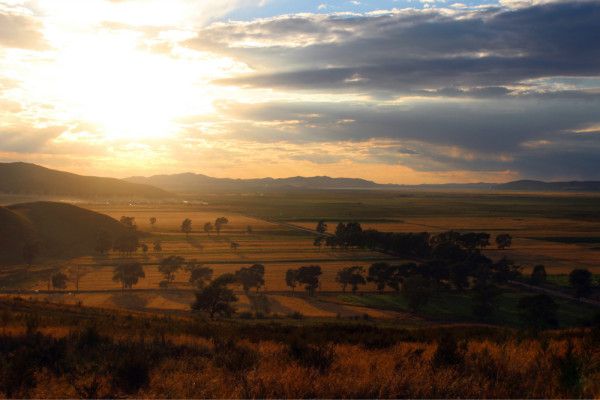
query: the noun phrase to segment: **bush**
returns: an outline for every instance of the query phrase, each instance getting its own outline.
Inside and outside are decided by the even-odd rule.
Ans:
[[[452,366],[460,364],[464,361],[464,357],[463,353],[459,348],[458,344],[454,336],[449,334],[445,334],[440,340],[437,347],[432,359],[432,362],[435,367]]]
[[[306,341],[298,337],[294,337],[289,344],[288,353],[290,357],[304,367],[313,368],[317,369],[322,374],[326,372],[332,364],[335,357],[335,353],[333,347],[329,344],[308,345]]]
[[[247,371],[255,367],[259,361],[259,356],[257,352],[249,347],[248,346],[236,344],[233,340],[227,340],[225,341],[216,341],[213,359],[213,364],[217,367],[227,370],[234,373],[239,373]]]
[[[131,348],[121,357],[117,358],[117,362],[113,369],[113,380],[112,382],[113,388],[127,394],[137,393],[140,389],[148,386],[150,379],[150,372],[151,368],[150,361],[145,352],[141,349]]]

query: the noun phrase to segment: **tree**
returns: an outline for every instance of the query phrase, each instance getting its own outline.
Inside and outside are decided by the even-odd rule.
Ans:
[[[129,263],[121,264],[115,267],[113,277],[113,281],[117,282],[121,282],[123,289],[127,288],[131,289],[133,285],[137,284],[140,278],[145,278],[145,273],[142,266],[139,262],[133,262]]]
[[[214,319],[215,315],[226,316],[232,315],[235,311],[232,304],[238,300],[233,291],[228,286],[236,281],[234,275],[230,274],[224,274],[215,279],[211,283],[201,290],[195,293],[196,299],[191,308],[194,310],[208,313],[211,319]]]
[[[220,232],[223,226],[229,223],[228,219],[225,217],[220,217],[215,220],[214,227],[218,235]]]
[[[264,266],[261,264],[255,264],[250,267],[244,267],[237,271],[236,270],[235,276],[236,280],[242,285],[244,291],[247,292],[253,287],[255,287],[257,292],[260,287],[264,286],[265,283],[264,278]]]
[[[41,251],[41,247],[38,241],[28,241],[23,245],[22,253],[23,259],[28,266],[31,266],[33,262],[37,257]]]
[[[246,228],[246,233],[249,235],[253,233],[253,229],[252,226],[248,225]]]
[[[591,292],[592,282],[592,274],[586,269],[573,269],[569,275],[569,279],[570,285],[575,289],[576,297],[583,297],[587,296]]]
[[[194,259],[187,262],[186,267],[190,274],[189,281],[190,283],[200,289],[206,286],[206,284],[212,279],[213,269],[204,266]]]
[[[120,222],[128,228],[134,230],[137,228],[135,221],[135,217],[123,216],[120,218]]]
[[[181,232],[185,233],[186,234],[186,238],[188,238],[190,233],[192,232],[192,222],[189,218],[185,218],[181,225]]]
[[[210,232],[213,230],[213,226],[212,223],[208,222],[206,222],[203,227],[204,232],[207,233],[208,236],[210,236]]]
[[[136,233],[132,231],[123,234],[116,239],[113,245],[113,249],[123,254],[131,254],[136,251],[139,245],[139,241],[138,237]]]
[[[369,267],[368,272],[367,281],[375,283],[377,290],[382,293],[388,281],[390,270],[390,264],[383,262],[378,262],[373,264]]]
[[[185,261],[183,257],[179,256],[170,256],[161,260],[158,268],[159,272],[165,276],[166,285],[172,283],[175,277],[175,273],[180,269]]]
[[[325,221],[324,220],[320,220],[317,224],[316,228],[315,229],[317,233],[322,236],[323,235],[327,232],[327,225]]]
[[[502,250],[508,248],[512,245],[512,239],[511,235],[507,234],[498,234],[495,239],[497,246],[497,248]]]
[[[144,255],[147,254],[148,250],[148,245],[144,243],[143,242],[140,246]]]
[[[405,279],[402,286],[402,294],[407,301],[409,306],[412,311],[417,311],[427,304],[432,294],[432,289],[429,280],[420,275],[414,275]]]
[[[293,292],[298,283],[298,270],[294,269],[288,269],[285,276],[286,284],[288,287],[292,288]]]
[[[154,227],[157,221],[157,218],[153,217],[152,216],[149,220],[149,221],[151,225],[152,229],[154,229]]]
[[[109,234],[106,230],[101,230],[97,233],[96,240],[95,251],[103,255],[109,251],[111,249],[112,245],[112,240]]]
[[[547,276],[547,274],[544,265],[536,265],[533,269],[530,278],[530,283],[534,285],[540,285],[546,282]]]
[[[298,269],[297,276],[298,283],[304,284],[309,296],[314,296],[315,292],[319,285],[319,278],[322,273],[320,266],[314,265],[308,266],[303,266]]]
[[[482,321],[488,321],[495,313],[497,306],[497,299],[500,294],[500,290],[495,285],[483,282],[479,282],[474,288],[473,293],[473,308],[472,310],[475,317]]]
[[[155,240],[153,244],[153,250],[156,252],[161,252],[162,250],[162,245],[160,240]]]
[[[67,275],[62,272],[57,272],[59,273],[54,274],[51,279],[52,281],[52,285],[54,289],[65,289],[67,285],[66,286],[68,278]]]
[[[358,285],[363,285],[367,283],[364,276],[364,268],[361,266],[352,266],[344,268],[337,273],[336,280],[342,287],[342,289],[345,293],[347,285],[350,285],[353,293],[357,293]]]
[[[518,307],[521,319],[524,325],[536,331],[544,329],[558,326],[558,322],[557,315],[558,305],[552,298],[545,294],[538,294],[540,295],[527,296],[520,299],[518,303]]]
[[[320,250],[322,245],[325,238],[324,236],[318,236],[314,238],[313,245],[320,248],[318,249]]]
[[[235,242],[231,242],[230,245],[231,250],[235,252],[236,251],[238,250],[240,245],[238,244],[240,243]]]

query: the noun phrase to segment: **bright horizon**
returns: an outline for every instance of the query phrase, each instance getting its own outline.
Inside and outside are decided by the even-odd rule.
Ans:
[[[34,0],[0,0],[0,162],[23,161],[85,175],[122,177],[190,172],[225,178],[320,176],[359,178],[397,184],[499,182],[521,179],[562,180],[600,180],[600,47],[596,41],[599,33],[600,3],[596,1],[572,2],[508,1],[492,4],[475,1],[460,3],[433,0],[345,1],[296,2],[285,0],[226,0],[219,8],[193,0]]]

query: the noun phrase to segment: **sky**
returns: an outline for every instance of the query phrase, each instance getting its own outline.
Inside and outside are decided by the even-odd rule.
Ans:
[[[310,1],[288,0],[223,0],[217,3],[201,0],[0,0],[0,162],[24,161],[82,174],[121,177],[186,172],[236,178],[328,175],[338,177],[357,177],[388,183],[502,182],[519,179],[566,180],[600,180],[600,1],[558,1],[516,0],[456,2],[449,0],[336,0]]]

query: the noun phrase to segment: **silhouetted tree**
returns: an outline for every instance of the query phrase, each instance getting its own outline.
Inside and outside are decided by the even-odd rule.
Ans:
[[[120,218],[120,222],[128,228],[133,230],[137,228],[135,221],[135,217],[123,216]]]
[[[210,236],[210,232],[213,230],[213,226],[212,223],[208,222],[206,222],[203,227],[204,232],[207,233],[208,236]]]
[[[586,269],[573,269],[569,275],[569,281],[571,285],[574,289],[577,297],[583,297],[587,296],[591,292],[592,284],[592,274]]]
[[[66,287],[67,282],[68,278],[67,275],[62,272],[58,272],[52,276],[52,285],[54,289],[65,289]]]
[[[212,279],[213,270],[209,267],[205,267],[196,260],[191,260],[187,263],[186,267],[190,273],[189,282],[193,285],[200,289],[205,287],[208,282]]]
[[[225,217],[220,217],[215,220],[214,226],[217,233],[218,234],[220,234],[221,231],[223,226],[229,223],[228,219]]]
[[[148,245],[144,243],[143,242],[140,246],[144,255],[147,254],[148,250]]]
[[[320,266],[314,265],[308,266],[303,266],[298,269],[297,278],[299,284],[304,284],[309,296],[314,296],[315,292],[319,285],[319,278],[322,273]]]
[[[23,260],[27,265],[31,266],[34,260],[37,258],[41,251],[41,247],[38,241],[27,241],[24,245],[22,251]]]
[[[121,264],[115,267],[113,277],[113,281],[117,282],[121,282],[123,289],[127,288],[131,289],[134,285],[138,283],[139,279],[145,278],[145,273],[142,266],[139,262],[133,262],[129,263]]]
[[[162,245],[160,240],[155,240],[153,244],[153,250],[156,252],[161,252],[162,250]]]
[[[151,224],[152,229],[154,229],[155,225],[157,221],[158,220],[154,217],[150,217],[152,218],[149,218],[150,226]]]
[[[248,225],[246,228],[246,233],[250,235],[251,234],[253,233],[253,229],[252,226]]]
[[[518,303],[518,307],[521,319],[524,325],[536,331],[558,326],[558,322],[557,315],[558,305],[552,298],[545,294],[538,294],[540,295],[527,296],[520,299]]]
[[[512,239],[511,235],[507,234],[498,234],[495,239],[497,246],[498,249],[504,249],[509,248],[512,244]]]
[[[494,281],[500,283],[505,283],[510,280],[514,280],[518,278],[521,274],[522,267],[511,260],[504,257],[494,263],[490,264],[487,258],[479,260],[479,266],[487,267],[489,265],[491,270]]]
[[[368,269],[367,281],[372,282],[376,285],[377,289],[381,294],[387,285],[390,272],[390,264],[383,262],[378,262],[372,264]]]
[[[429,302],[432,294],[432,290],[430,282],[427,279],[420,275],[414,275],[405,279],[402,285],[402,294],[406,300],[411,310],[418,311]]]
[[[285,281],[286,279],[286,285],[291,288],[293,292],[298,283],[298,270],[296,269],[288,269],[286,272]]]
[[[183,257],[179,256],[173,256],[175,255],[164,258],[160,261],[158,269],[161,274],[165,277],[166,285],[171,284],[174,280],[175,274],[182,266],[185,261]]]
[[[364,268],[361,266],[351,266],[338,271],[336,276],[336,280],[342,287],[342,289],[345,293],[347,285],[350,285],[353,293],[357,293],[358,285],[363,285],[367,283],[364,276]]]
[[[236,280],[242,285],[244,291],[247,292],[253,287],[255,287],[257,292],[264,284],[264,266],[261,264],[255,264],[250,267],[244,267],[237,271],[236,270],[235,276]]]
[[[240,246],[239,243],[235,242],[231,242],[230,245],[231,250],[235,252],[236,251],[238,250]]]
[[[547,274],[544,265],[536,265],[533,269],[530,278],[530,283],[534,285],[539,285],[545,283],[547,279]]]
[[[100,230],[96,236],[96,240],[95,251],[103,255],[109,251],[111,249],[112,245],[112,240],[109,233],[105,230]]]
[[[318,234],[323,235],[327,232],[327,225],[325,221],[324,220],[320,220],[317,224],[316,228],[315,229]]]
[[[181,232],[185,233],[187,239],[189,236],[189,235],[192,231],[192,222],[189,218],[185,218],[187,219],[184,219],[181,225]]]
[[[324,236],[318,236],[314,238],[313,245],[319,248],[319,250],[320,250],[325,238]]]
[[[196,298],[195,302],[191,305],[193,310],[199,311],[207,313],[212,320],[216,315],[225,316],[230,316],[236,311],[231,304],[238,300],[233,291],[228,286],[236,281],[234,275],[230,274],[224,274],[213,280],[210,284],[195,294]]]
[[[116,238],[113,247],[114,250],[124,254],[131,254],[136,251],[139,245],[139,241],[138,237],[136,233],[132,231],[130,231]]]

